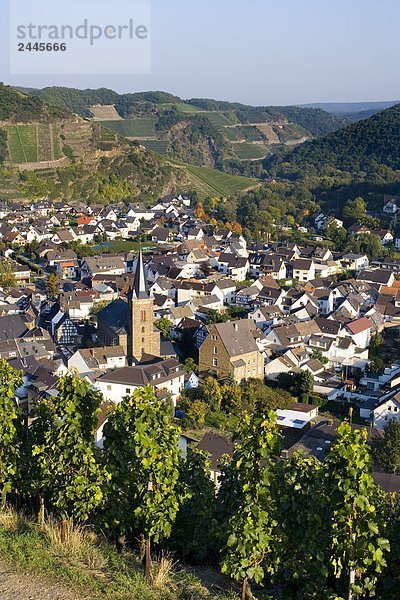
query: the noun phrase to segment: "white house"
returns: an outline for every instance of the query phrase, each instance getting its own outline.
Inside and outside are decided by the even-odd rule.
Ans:
[[[137,388],[143,387],[147,385],[151,385],[157,394],[162,394],[166,399],[169,395],[176,406],[176,401],[184,387],[184,383],[185,373],[181,364],[175,359],[162,360],[154,361],[148,364],[142,364],[135,366],[130,366],[115,370],[100,377],[96,383],[97,388],[101,391],[105,400],[117,403],[121,402],[122,398],[130,394]]]

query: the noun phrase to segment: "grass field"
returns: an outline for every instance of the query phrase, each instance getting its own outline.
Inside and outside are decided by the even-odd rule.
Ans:
[[[236,155],[239,159],[244,160],[259,159],[265,157],[267,153],[267,149],[263,145],[257,144],[248,143],[244,142],[244,143],[233,144],[234,151]]]
[[[155,117],[142,117],[144,118],[128,119],[117,121],[102,121],[101,124],[111,130],[122,136],[129,137],[153,137],[155,134],[155,123],[159,120]]]
[[[143,145],[150,150],[157,153],[161,155],[167,155],[169,147],[169,143],[168,141],[156,140],[149,140],[143,142]]]

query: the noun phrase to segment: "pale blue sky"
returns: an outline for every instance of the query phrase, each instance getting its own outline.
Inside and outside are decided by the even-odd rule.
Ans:
[[[400,79],[398,69],[400,54],[400,0],[201,0],[152,0],[152,71],[150,75],[134,76],[11,76],[8,67],[7,10],[8,0],[0,0],[0,79],[10,84],[37,87],[56,85],[93,88],[103,86],[124,92],[159,89],[172,92],[183,97],[209,97],[258,104],[288,104],[329,101],[365,101],[394,100],[400,98]],[[91,11],[107,0],[90,0]],[[83,5],[89,0],[68,0]]]

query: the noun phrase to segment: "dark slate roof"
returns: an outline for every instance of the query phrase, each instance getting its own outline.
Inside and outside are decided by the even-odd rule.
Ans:
[[[97,316],[98,322],[103,324],[112,329],[118,332],[125,328],[128,322],[128,303],[121,299],[119,299],[109,304],[100,311]]]

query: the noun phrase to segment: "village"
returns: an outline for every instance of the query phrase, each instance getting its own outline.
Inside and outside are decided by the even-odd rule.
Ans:
[[[23,384],[17,391],[18,404],[28,416],[39,399],[57,395],[58,378],[72,369],[102,393],[104,399],[95,438],[101,448],[108,407],[140,387],[150,385],[158,396],[172,403],[177,417],[184,423],[188,395],[211,379],[236,387],[255,380],[270,389],[289,389],[295,380],[303,382],[302,394],[292,392],[297,402],[277,410],[277,422],[285,437],[284,452],[287,457],[300,448],[323,461],[327,447],[336,439],[339,421],[347,417],[355,427],[367,427],[370,443],[382,437],[388,421],[400,418],[400,362],[396,356],[400,323],[400,259],[334,252],[315,241],[304,247],[292,242],[247,243],[239,231],[204,222],[186,195],[164,197],[149,207],[142,203],[87,206],[80,202],[43,201],[0,207],[1,268],[0,317],[0,356],[23,373]],[[199,427],[199,436],[188,426],[189,433],[181,436],[182,449],[194,443],[212,457],[212,478],[218,483],[220,459],[234,447],[226,431]],[[387,491],[400,490],[400,476],[375,473],[375,477]],[[130,240],[134,251],[102,252]],[[398,243],[389,232],[381,230],[382,245]],[[328,218],[320,214],[315,220],[315,229],[322,232]],[[393,200],[385,200],[384,212],[393,210]],[[354,235],[366,232],[355,227]]]

